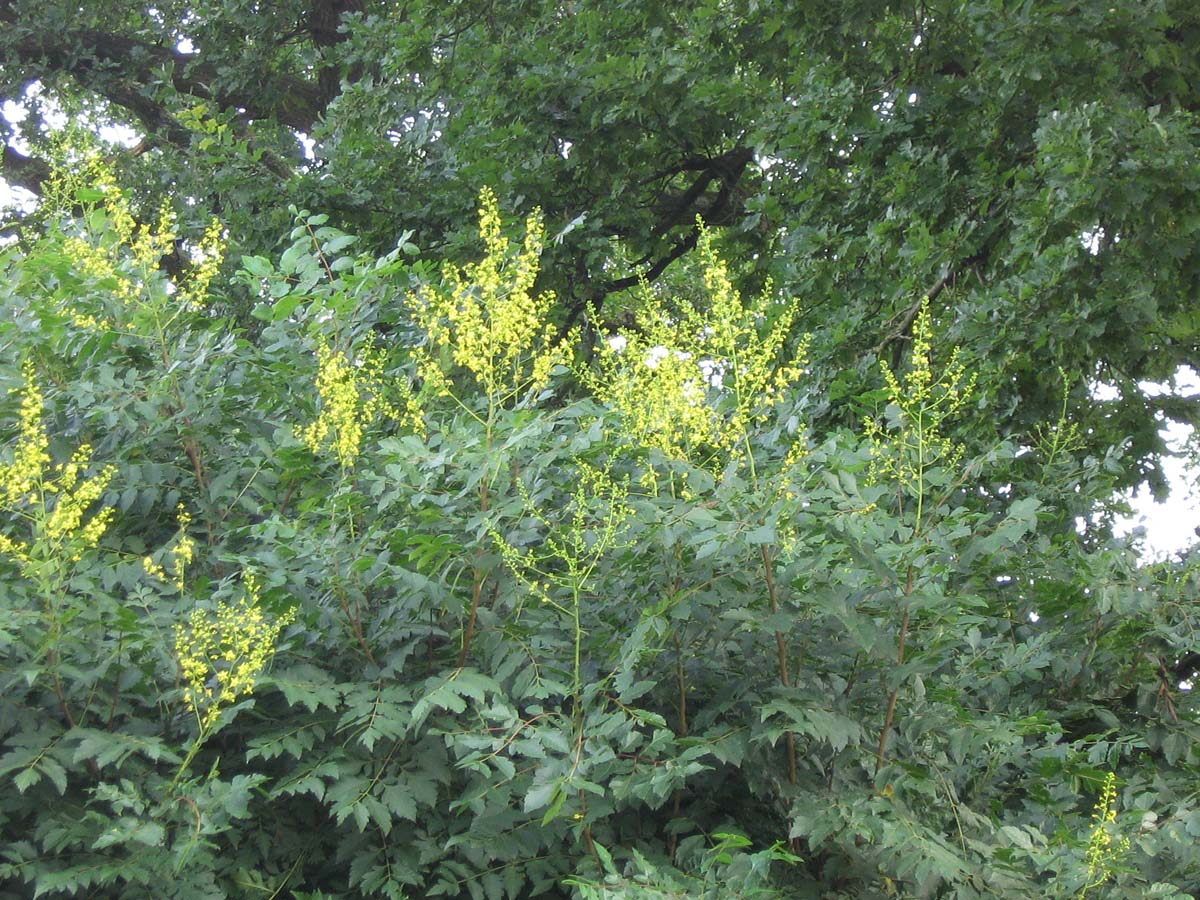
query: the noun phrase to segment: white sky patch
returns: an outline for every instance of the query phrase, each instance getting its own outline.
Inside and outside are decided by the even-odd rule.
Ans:
[[[116,144],[127,149],[135,147],[142,139],[141,134],[132,128],[121,124],[102,125],[99,131],[100,138],[109,144]]]
[[[652,369],[656,369],[661,362],[669,355],[670,351],[665,347],[661,345],[657,345],[646,352],[646,366]]]
[[[1155,502],[1149,491],[1141,489],[1131,497],[1134,514],[1117,523],[1117,533],[1124,536],[1139,528],[1143,530],[1142,553],[1149,560],[1162,560],[1195,546],[1200,540],[1196,530],[1200,525],[1200,498],[1197,494],[1197,482],[1200,476],[1193,454],[1187,452],[1195,429],[1180,423],[1170,422],[1160,431],[1170,450],[1180,455],[1164,457],[1162,465],[1169,484],[1169,496],[1162,503]],[[1140,383],[1139,388],[1150,397],[1170,393],[1191,396],[1200,393],[1200,375],[1191,367],[1182,367],[1176,374],[1173,384]]]
[[[3,115],[4,119],[12,124],[17,124],[24,120],[28,115],[28,111],[21,105],[10,99],[5,101],[0,107],[0,115]]]
[[[308,161],[313,161],[315,158],[315,141],[307,134],[300,132],[294,132],[297,140],[301,147],[304,158]]]

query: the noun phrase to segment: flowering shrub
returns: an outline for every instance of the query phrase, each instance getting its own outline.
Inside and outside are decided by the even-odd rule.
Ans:
[[[62,213],[39,242],[0,250],[0,648],[0,890],[39,896],[594,898],[1183,896],[1196,881],[1196,702],[1170,670],[1194,635],[1194,567],[1141,568],[1120,544],[1087,545],[1058,505],[1111,490],[1103,463],[1080,457],[1065,420],[1004,442],[970,417],[989,395],[939,329],[953,307],[915,307],[907,361],[886,367],[843,427],[812,434],[805,422],[821,395],[798,305],[769,288],[749,300],[708,229],[676,295],[647,287],[623,299],[630,321],[590,346],[555,322],[553,298],[538,289],[543,223],[536,214],[513,239],[491,191],[482,192],[477,254],[439,269],[414,260],[408,247],[375,259],[321,215],[302,211],[279,259],[246,256],[230,274],[220,224],[183,236],[167,209],[140,225],[134,205],[89,161],[88,183],[61,181]],[[183,273],[169,279],[157,263],[181,241],[189,250]],[[240,294],[253,318],[226,317],[223,298]]]

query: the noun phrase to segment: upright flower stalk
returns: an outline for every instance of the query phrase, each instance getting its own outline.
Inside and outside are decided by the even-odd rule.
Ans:
[[[717,473],[732,464],[748,474],[755,495],[761,487],[752,438],[803,374],[806,361],[807,338],[801,338],[789,354],[787,346],[794,327],[797,305],[777,300],[769,283],[759,296],[746,300],[735,287],[727,265],[719,256],[712,233],[698,220],[698,254],[704,304],[684,302],[680,309],[670,310],[646,283],[640,288],[638,328],[612,336],[600,346],[598,373],[590,377],[598,399],[618,411],[632,440],[674,459],[691,462]],[[780,588],[775,578],[776,548],[770,544],[759,545],[766,604],[774,618],[781,608]],[[779,683],[784,689],[792,686],[785,632],[776,629],[774,637]],[[795,735],[786,734],[789,783],[796,783],[798,770]],[[657,474],[647,471],[648,487],[657,491]],[[788,456],[786,468],[797,460],[799,444]]]
[[[929,525],[926,513],[930,491],[929,476],[934,467],[950,470],[960,464],[965,448],[951,438],[950,424],[974,393],[975,374],[968,375],[956,347],[937,374],[933,367],[934,328],[928,297],[924,299],[913,325],[912,346],[909,371],[901,378],[882,360],[881,366],[888,403],[886,421],[868,417],[865,431],[871,445],[870,479],[877,483],[890,483],[895,491],[897,506],[902,516],[911,499],[912,542],[923,540]],[[908,652],[914,590],[916,586],[916,569],[910,562],[905,571],[896,648],[896,665],[903,666]],[[889,693],[876,753],[875,772],[876,776],[886,763],[888,743],[895,719],[900,687],[898,683]]]
[[[49,452],[49,438],[43,419],[44,398],[37,384],[33,365],[27,361],[22,367],[23,385],[19,390],[18,436],[8,459],[0,459],[0,509],[8,521],[0,526],[0,553],[14,562],[22,575],[32,583],[42,603],[42,613],[47,632],[46,640],[48,665],[60,710],[69,725],[77,724],[58,673],[57,646],[62,627],[60,610],[70,591],[68,583],[73,567],[98,545],[114,516],[111,507],[90,513],[108,487],[117,469],[107,464],[90,476],[86,474],[92,467],[92,449],[87,443],[80,446],[66,463],[54,464]]]
[[[556,299],[552,292],[534,293],[544,238],[544,226],[538,210],[527,218],[522,246],[515,251],[504,231],[495,194],[485,186],[479,197],[479,233],[485,252],[479,263],[447,267],[443,283],[408,295],[417,321],[427,334],[427,343],[416,351],[418,373],[426,392],[445,397],[456,397],[451,376],[456,369],[474,381],[488,402],[488,419],[495,410],[534,394],[546,385],[554,368],[567,362],[572,336],[560,342],[550,314]]]
[[[545,229],[539,210],[528,217],[520,247],[515,249],[505,233],[495,192],[485,186],[479,196],[479,235],[485,251],[479,262],[447,268],[442,282],[408,295],[416,320],[428,338],[415,352],[417,373],[423,396],[446,398],[483,428],[484,472],[476,487],[480,514],[486,518],[493,504],[492,489],[501,469],[493,457],[493,437],[502,411],[534,401],[548,383],[555,368],[566,364],[577,335],[573,332],[559,340],[551,315],[555,299],[551,292],[535,293]],[[465,665],[475,636],[480,606],[487,591],[482,548],[472,564],[471,595],[462,634],[458,665]],[[473,381],[483,402],[469,403],[472,394],[458,391],[456,379]]]
[[[1127,837],[1115,838],[1116,821],[1117,780],[1115,773],[1109,772],[1106,776],[1092,816],[1092,824],[1084,857],[1087,868],[1086,881],[1078,896],[1082,900],[1092,890],[1101,886],[1112,877],[1120,861],[1129,850],[1131,845]]]
[[[327,342],[321,341],[317,348],[318,371],[316,385],[320,407],[317,419],[299,430],[299,439],[315,454],[321,454],[328,447],[344,471],[352,467],[360,455],[366,430],[375,420],[387,415],[399,415],[383,398],[382,355],[369,345],[355,361],[345,352],[333,349]]]
[[[9,462],[0,461],[0,507],[20,523],[18,537],[0,532],[0,552],[14,559],[27,577],[40,583],[57,579],[71,564],[79,562],[84,552],[96,546],[111,522],[113,509],[102,509],[89,518],[88,512],[108,487],[116,471],[114,466],[104,466],[89,478],[83,474],[92,467],[92,450],[89,444],[80,445],[67,463],[53,464],[49,452],[49,440],[43,419],[44,398],[37,385],[32,364],[27,362],[23,367],[18,436]]]
[[[801,339],[789,354],[785,348],[796,318],[796,304],[777,302],[769,284],[759,296],[747,302],[734,286],[726,264],[717,253],[712,233],[699,222],[698,250],[705,304],[684,303],[680,310],[670,310],[646,283],[640,288],[637,329],[613,335],[599,347],[599,373],[589,377],[599,400],[619,411],[634,442],[658,449],[667,456],[720,470],[731,458],[748,467],[753,478],[757,474],[750,438],[804,373],[807,339]]]
[[[259,583],[248,571],[244,577],[244,594],[235,605],[220,601],[212,608],[201,607],[194,610],[186,621],[175,625],[174,648],[183,681],[183,697],[196,719],[199,732],[175,777],[176,784],[218,723],[221,713],[254,690],[260,677],[273,658],[280,634],[285,627],[295,620],[296,612],[293,608],[272,621],[262,609]]]

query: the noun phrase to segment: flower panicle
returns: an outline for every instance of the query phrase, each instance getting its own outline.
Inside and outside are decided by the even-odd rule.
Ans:
[[[399,408],[386,399],[384,393],[383,354],[373,346],[365,347],[356,359],[322,341],[317,346],[318,371],[316,385],[320,406],[319,414],[313,422],[299,430],[298,437],[315,454],[321,454],[328,445],[338,462],[345,470],[351,468],[360,456],[367,428],[380,418],[392,418],[420,429],[419,407],[414,406],[412,392],[404,392],[404,408]]]
[[[185,701],[193,711],[202,733],[208,732],[216,723],[222,711],[253,691],[275,653],[280,632],[296,618],[295,608],[271,620],[260,606],[260,585],[251,572],[244,575],[244,594],[236,604],[219,601],[214,608],[196,608],[185,622],[175,624],[175,651],[184,684],[183,691]]]
[[[1089,833],[1088,844],[1084,854],[1084,860],[1087,866],[1087,879],[1080,895],[1082,899],[1091,889],[1101,886],[1114,875],[1121,861],[1131,846],[1129,838],[1116,836],[1117,779],[1115,773],[1108,772],[1104,781],[1092,815],[1092,826]]]
[[[52,558],[73,563],[79,561],[87,549],[97,546],[112,521],[114,511],[110,508],[102,509],[89,518],[87,513],[102,496],[116,473],[115,466],[104,466],[90,476],[84,475],[92,466],[92,447],[82,443],[66,463],[54,465],[49,454],[49,440],[43,418],[44,397],[37,383],[32,363],[26,362],[22,368],[24,384],[19,390],[21,395],[18,432],[11,462],[0,462],[0,508],[22,513],[30,528],[28,539],[0,535],[0,552],[14,558],[24,567],[32,565],[35,557]]]
[[[514,250],[505,232],[495,192],[485,187],[479,194],[479,232],[485,255],[478,262],[448,269],[443,284],[409,295],[417,319],[429,338],[425,346],[417,350],[417,372],[426,392],[439,397],[453,394],[448,368],[468,373],[493,405],[515,401],[546,386],[555,367],[567,363],[566,348],[573,344],[574,332],[560,342],[550,315],[555,298],[552,292],[534,293],[544,242],[544,226],[540,211],[535,211],[525,221],[525,232],[519,249]]]
[[[884,359],[880,361],[885,393],[896,420],[894,427],[872,416],[865,419],[864,428],[871,445],[869,476],[876,483],[893,480],[904,490],[920,491],[925,471],[934,464],[954,469],[961,461],[966,448],[949,436],[947,424],[964,409],[975,392],[977,373],[969,373],[957,347],[952,350],[948,360],[935,372],[933,356],[935,329],[928,297],[923,300],[913,326],[912,349],[909,369],[901,378]]]
[[[195,558],[195,542],[189,532],[192,519],[185,506],[181,502],[177,508],[176,516],[178,525],[178,532],[173,546],[163,555],[170,560],[170,575],[162,563],[155,560],[154,556],[148,555],[143,558],[143,568],[145,572],[161,581],[172,585],[181,592],[185,590],[187,569]]]
[[[716,467],[743,454],[749,433],[767,419],[805,372],[808,338],[799,339],[791,353],[787,352],[797,313],[796,304],[778,302],[769,282],[761,294],[748,302],[734,286],[728,267],[718,253],[712,233],[700,221],[697,247],[705,305],[684,304],[684,309],[671,315],[645,281],[638,287],[638,327],[629,333],[614,334],[600,348],[598,374],[590,378],[599,398],[620,411],[634,440],[676,459],[691,460],[698,452]]]

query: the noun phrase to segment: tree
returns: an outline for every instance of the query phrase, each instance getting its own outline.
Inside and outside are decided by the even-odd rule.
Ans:
[[[195,4],[78,6],[0,3],[2,82],[31,112],[7,132],[5,174],[44,195],[0,258],[0,603],[1,879],[37,894],[527,897],[1185,897],[1197,890],[1195,559],[1145,566],[1107,528],[1116,492],[1156,471],[1158,412],[1189,421],[1189,398],[1147,399],[1135,386],[1193,360],[1195,279],[1196,169],[1194,14],[1185,4],[1148,7],[854,4],[816,12],[772,4]],[[129,150],[88,134],[108,122],[133,124],[142,142]],[[87,127],[63,136],[43,129],[61,109]],[[1090,398],[1097,380],[1123,389],[1116,402]]]

